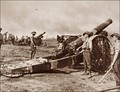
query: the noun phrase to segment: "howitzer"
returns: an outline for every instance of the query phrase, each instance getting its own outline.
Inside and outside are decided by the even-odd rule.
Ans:
[[[43,33],[39,35],[36,37],[35,38],[35,44],[36,46],[40,46],[42,44],[42,40],[43,36],[46,32],[43,32]]]
[[[110,59],[110,42],[108,38],[104,36],[100,35],[97,35],[103,31],[103,29],[104,29],[113,22],[111,21],[113,20],[109,19],[107,20],[96,27],[92,29],[94,30],[90,31],[93,32],[94,35],[90,37],[90,41],[92,45],[91,59],[92,65],[93,70],[99,72],[99,73],[103,73],[107,68],[110,64],[111,60]],[[82,37],[79,37],[79,38],[72,42],[67,45],[66,46],[64,50],[63,50],[61,54],[60,52],[57,56],[56,54],[57,58],[61,58],[66,56],[67,55],[71,56],[72,55],[75,53],[69,54],[72,52],[76,51],[77,48],[82,46],[83,42],[83,41]]]
[[[112,19],[109,19],[107,20],[101,24],[94,28],[93,27],[93,31],[91,31],[95,34],[100,34],[98,33],[102,32],[102,30],[106,28],[108,26],[113,22]]]
[[[43,38],[43,35],[47,32],[43,32],[43,33],[37,36],[36,38]]]
[[[109,19],[107,20],[94,28],[93,29],[91,32],[93,32],[93,35],[101,33],[103,30],[104,29],[112,23],[112,19]],[[83,44],[83,41],[81,36],[80,38],[79,38],[76,40],[70,43],[69,45],[73,46],[77,46],[75,47],[77,48]]]
[[[2,35],[7,35],[8,32],[6,32]]]
[[[83,41],[81,37],[76,40],[72,42],[67,46],[66,47],[63,52],[62,54],[61,52],[62,57],[57,58],[53,56],[53,58],[53,59],[51,58],[52,56],[48,57],[41,57],[37,59],[33,60],[25,61],[24,63],[24,61],[19,64],[8,65],[4,65],[0,68],[2,68],[2,75],[4,75],[10,77],[18,77],[22,75],[22,74],[33,73],[38,73],[48,71],[52,69],[55,69],[67,67],[72,65],[75,64],[76,61],[79,61],[79,63],[83,63],[82,56],[83,58],[82,53],[76,54],[72,54],[68,56],[65,55],[68,54],[69,52],[69,47],[71,47],[78,46],[78,47],[82,45]],[[90,41],[92,45],[91,59],[92,69],[93,70],[99,72],[103,72],[107,69],[111,62],[110,55],[110,42],[108,38],[104,36],[100,35],[94,35],[90,37]],[[111,21],[113,20],[109,19],[108,20],[98,26],[93,29],[95,31],[94,34],[101,32],[103,32],[101,31],[113,22]],[[68,51],[66,54],[66,48],[68,49]],[[72,45],[70,44],[73,43]]]
[[[22,61],[19,63],[9,64],[5,64],[1,65],[1,75],[12,78],[20,77],[24,75],[25,74],[37,73],[48,72],[48,71],[56,69],[56,70],[59,69],[67,67],[74,63],[74,61],[76,57],[81,57],[78,55],[72,55],[74,56],[70,56],[59,59],[52,59],[48,57],[40,57],[36,59],[26,61]]]
[[[76,51],[77,48],[81,46],[82,46],[83,42],[84,42],[82,37],[79,37],[79,38],[74,41],[73,40],[70,44],[69,42],[68,45],[65,45],[64,49],[61,54],[60,52],[57,56],[59,58],[61,58],[67,55],[70,55],[68,54],[72,52],[73,49],[73,52]],[[91,32],[93,32],[94,35],[97,34],[101,33],[103,30],[104,29],[112,23],[112,19],[109,19],[107,20],[94,28],[93,29]],[[71,49],[72,49],[72,50],[71,51]]]

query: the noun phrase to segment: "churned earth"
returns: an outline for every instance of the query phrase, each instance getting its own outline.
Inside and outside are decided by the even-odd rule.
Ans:
[[[4,76],[0,76],[1,79],[0,80],[1,92],[38,92],[44,91],[49,92],[54,92],[58,91],[67,92],[84,92],[94,92],[99,91],[113,87],[115,87],[115,83],[113,74],[111,73],[107,75],[101,84],[98,84],[98,82],[101,78],[104,75],[98,75],[97,73],[93,73],[93,77],[89,79],[88,76],[89,75],[81,75],[83,74],[83,70],[77,69],[79,70],[67,68],[63,68],[65,69],[61,69],[61,72],[51,71],[51,72],[32,74],[27,74],[22,77],[16,78],[9,78]],[[3,44],[1,53],[2,59],[2,63],[13,64],[18,62],[25,61],[30,59],[30,47],[28,46],[18,46],[8,45],[4,45]],[[37,47],[37,50],[36,57],[40,57],[44,56],[51,55],[53,50],[54,50],[53,46],[50,46],[46,47]],[[69,74],[63,72],[68,70],[72,72]]]

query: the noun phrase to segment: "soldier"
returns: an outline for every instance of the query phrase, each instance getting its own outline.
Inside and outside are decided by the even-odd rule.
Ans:
[[[36,49],[35,38],[36,32],[34,30],[32,33],[31,31],[32,37],[30,37],[31,45],[30,43],[31,49],[31,59],[33,59],[36,53]]]
[[[15,37],[15,42],[19,41],[18,40],[18,36]]]
[[[3,36],[1,32],[2,28],[0,28],[0,63],[1,61],[1,46],[3,42]]]
[[[113,66],[113,69],[115,77],[116,82],[116,86],[120,86],[120,34],[116,33],[115,33],[110,36],[113,38],[114,42],[115,42],[113,48],[114,46],[114,56],[113,61],[111,65],[112,68]],[[118,90],[120,91],[120,87]]]
[[[64,49],[63,42],[65,41],[64,36],[61,36],[61,37],[58,35],[57,35],[58,47],[57,49],[59,53],[61,51]]]
[[[5,32],[3,35],[3,44],[6,44],[7,42],[7,36],[8,32]]]
[[[3,36],[1,32],[2,28],[0,28],[0,52],[1,50],[1,46],[3,42]]]
[[[84,70],[84,75],[89,75],[87,74],[91,75],[89,76],[92,77],[91,72],[91,61],[90,54],[92,46],[89,40],[89,37],[93,35],[93,33],[91,32],[86,32],[82,34],[84,35],[83,36],[84,40],[83,38],[84,42],[82,46],[83,56]],[[89,73],[86,72],[88,71]]]

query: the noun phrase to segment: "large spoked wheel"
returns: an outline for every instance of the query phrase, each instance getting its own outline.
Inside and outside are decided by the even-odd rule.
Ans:
[[[92,66],[92,70],[98,72],[99,73],[103,73],[107,70],[111,63],[110,48],[110,42],[108,38],[104,36],[97,36],[93,38],[92,41],[92,49],[91,58],[92,62],[91,60]]]

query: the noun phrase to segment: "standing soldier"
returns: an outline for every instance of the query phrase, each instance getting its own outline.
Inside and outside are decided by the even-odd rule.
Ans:
[[[89,76],[92,77],[91,72],[91,61],[90,54],[92,46],[89,40],[89,37],[93,35],[93,33],[91,32],[86,32],[82,34],[84,35],[83,36],[84,40],[83,38],[84,42],[82,46],[83,56],[84,70],[84,75],[89,75],[87,74],[91,75]],[[88,71],[89,73],[86,72]]]
[[[3,36],[1,32],[2,28],[0,28],[0,52],[1,50],[1,46],[3,42]]]
[[[114,41],[115,42],[113,48],[114,46],[114,56],[113,61],[111,65],[112,68],[113,66],[113,69],[115,77],[116,82],[116,86],[120,86],[120,34],[116,33],[115,33],[111,35]],[[120,87],[118,90],[120,91]]]
[[[18,36],[15,37],[15,41],[17,44],[18,40]]]
[[[8,32],[5,32],[3,35],[3,44],[6,44],[7,42],[7,36]]]
[[[1,61],[1,46],[3,42],[3,36],[1,32],[2,28],[0,28],[0,63]]]
[[[36,49],[35,38],[36,32],[34,30],[32,33],[31,31],[32,37],[30,37],[31,45],[30,43],[31,49],[31,59],[33,59],[36,53]]]

